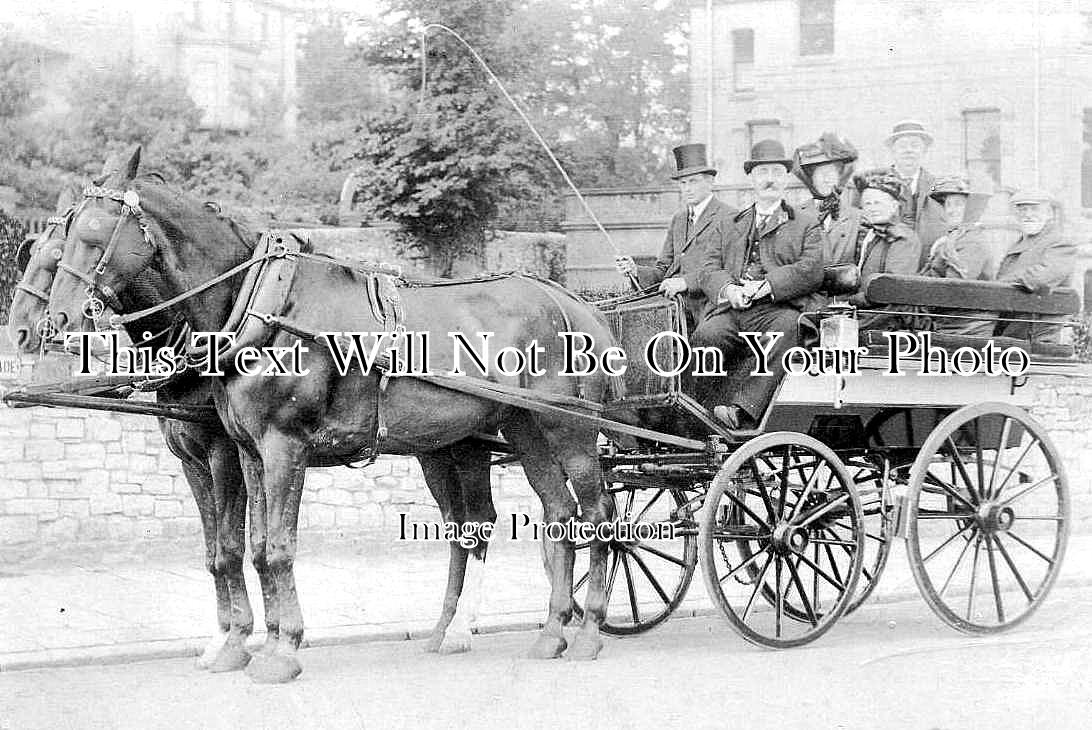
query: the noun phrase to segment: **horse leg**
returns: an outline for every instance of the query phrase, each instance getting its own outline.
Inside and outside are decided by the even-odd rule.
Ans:
[[[291,681],[303,671],[297,656],[302,641],[304,626],[294,576],[294,560],[297,548],[298,513],[306,469],[309,459],[309,446],[305,440],[285,433],[275,426],[269,426],[258,442],[262,474],[261,487],[266,496],[267,562],[273,576],[277,600],[279,638],[274,652],[250,663],[245,671],[252,680],[261,683],[280,683]]]
[[[473,524],[477,527],[487,522],[492,525],[496,519],[496,512],[492,500],[490,480],[490,452],[478,446],[462,443],[450,447],[455,459],[455,470],[458,478],[461,525]],[[464,557],[465,578],[458,600],[456,610],[439,648],[441,654],[463,653],[471,649],[471,631],[477,620],[481,596],[488,542],[480,539],[469,549],[461,548],[469,558]],[[480,537],[481,533],[477,528],[476,532]]]
[[[545,522],[565,523],[576,516],[576,504],[566,486],[566,479],[559,463],[545,446],[544,435],[528,413],[519,413],[512,416],[502,431],[519,456],[527,479],[542,501]],[[567,646],[562,630],[572,615],[572,575],[574,559],[573,543],[567,540],[554,542],[543,537],[544,566],[551,585],[551,592],[547,617],[540,633],[528,654],[533,658],[556,658],[561,656]]]
[[[582,522],[597,526],[614,518],[614,504],[604,488],[596,446],[595,432],[582,428],[574,428],[570,425],[555,428],[544,427],[544,432],[570,483],[579,503]],[[603,540],[593,539],[589,547],[590,555],[588,587],[583,620],[565,657],[580,660],[595,660],[603,645],[600,635],[600,626],[605,617],[607,605],[605,583],[608,546]],[[568,581],[571,595],[572,574],[571,567],[565,577]],[[567,547],[572,550],[571,542]]]
[[[213,441],[209,449],[209,464],[212,474],[215,499],[220,522],[217,534],[217,568],[226,579],[231,603],[230,612],[231,618],[229,631],[209,670],[213,672],[235,671],[245,667],[251,658],[245,644],[253,629],[254,620],[243,572],[245,545],[245,522],[247,499],[236,446],[224,435]]]
[[[194,663],[198,669],[207,669],[226,640],[230,627],[230,601],[226,577],[218,569],[216,561],[217,537],[217,518],[212,487],[212,475],[203,460],[191,458],[188,452],[183,452],[182,465],[183,472],[189,484],[199,512],[205,544],[205,564],[214,581],[217,609],[217,633],[210,638],[203,652]]]
[[[417,455],[427,485],[439,508],[444,521],[453,522],[456,518],[454,511],[458,501],[458,478],[454,468],[454,459],[449,447]],[[438,652],[443,641],[447,628],[455,614],[463,586],[468,553],[458,542],[452,541],[449,545],[449,573],[441,613],[433,632],[426,643],[425,650],[429,652]]]
[[[253,656],[258,657],[268,656],[275,650],[279,637],[279,609],[275,582],[269,565],[267,542],[268,536],[266,506],[266,497],[262,487],[262,466],[257,457],[248,453],[244,448],[238,446],[237,451],[246,487],[250,520],[249,538],[252,564],[258,574],[262,595],[264,619],[266,630],[265,644]]]

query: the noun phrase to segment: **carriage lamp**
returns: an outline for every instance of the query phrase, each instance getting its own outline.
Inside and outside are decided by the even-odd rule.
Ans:
[[[858,347],[858,322],[856,316],[856,309],[851,305],[841,302],[834,302],[820,312],[820,348],[835,350],[850,350]]]

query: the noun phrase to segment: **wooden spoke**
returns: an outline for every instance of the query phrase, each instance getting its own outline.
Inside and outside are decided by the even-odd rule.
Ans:
[[[1005,617],[997,571],[996,562],[992,545],[992,536],[986,534],[985,539],[990,577],[995,600],[998,622],[1003,624],[1005,621]]]
[[[1021,574],[1017,569],[1014,562],[998,536],[993,537],[998,549],[1028,601],[1030,603],[1034,600],[1034,596],[1027,585]]]

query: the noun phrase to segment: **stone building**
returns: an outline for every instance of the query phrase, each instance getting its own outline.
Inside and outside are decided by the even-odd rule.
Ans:
[[[859,167],[890,164],[884,140],[896,120],[920,119],[936,137],[924,166],[938,174],[968,173],[977,192],[993,192],[1002,187],[1042,186],[1063,200],[1071,233],[1087,241],[1092,228],[1092,156],[1092,0],[690,0],[690,139],[706,143],[717,170],[718,195],[735,206],[749,204],[749,188],[741,166],[755,140],[777,138],[790,150],[830,129],[845,135],[860,151]],[[648,259],[657,253],[678,198],[676,187],[667,180],[657,189],[591,191],[590,204],[622,252]],[[613,252],[573,198],[562,227],[568,237],[569,282],[591,289],[622,286],[611,265]],[[1088,251],[1077,272],[1088,268]]]
[[[36,3],[9,3],[0,22],[0,28],[53,52],[44,57],[43,78],[62,84],[64,75],[84,64],[98,68],[123,63],[186,79],[190,96],[204,110],[203,125],[230,130],[244,129],[250,124],[254,108],[275,100],[283,105],[285,130],[292,131],[296,122],[297,38],[301,31],[297,0],[165,0],[156,2],[77,0],[48,0]]]
[[[1092,3],[1082,0],[694,0],[691,5],[691,130],[694,140],[709,140],[725,184],[743,182],[740,163],[753,141],[772,136],[791,148],[833,128],[857,145],[864,163],[888,164],[884,138],[895,121],[909,117],[923,121],[937,137],[926,166],[937,173],[969,172],[976,187],[1042,185],[1061,197],[1070,212],[1092,204],[1092,167],[1081,162],[1092,137]]]

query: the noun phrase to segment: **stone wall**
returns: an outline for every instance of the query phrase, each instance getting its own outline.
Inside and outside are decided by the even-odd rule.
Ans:
[[[169,452],[153,417],[70,409],[0,408],[0,526],[0,562],[83,544],[123,548],[135,542],[186,537],[200,533],[201,527],[195,504],[178,459]],[[438,519],[439,513],[425,485],[415,458],[384,457],[365,469],[319,468],[308,470],[299,527],[306,533],[353,533],[395,538],[399,527],[399,513],[408,513],[412,519]],[[516,465],[493,469],[494,499],[499,513],[533,513],[538,501]]]
[[[167,449],[152,417],[63,409],[0,407],[0,561],[82,545],[118,550],[145,541],[191,537],[201,531],[195,505],[178,461]],[[304,536],[324,534],[373,536],[392,540],[398,535],[399,513],[408,513],[412,519],[437,519],[439,515],[414,458],[384,457],[362,470],[339,467],[308,470],[300,522]],[[1036,389],[1034,415],[1047,425],[1066,463],[1073,499],[1073,518],[1079,530],[1092,518],[1092,454],[1092,393],[1086,380],[1057,377],[1032,382]],[[493,469],[494,501],[501,516],[516,513],[538,514],[538,502],[517,465]]]

